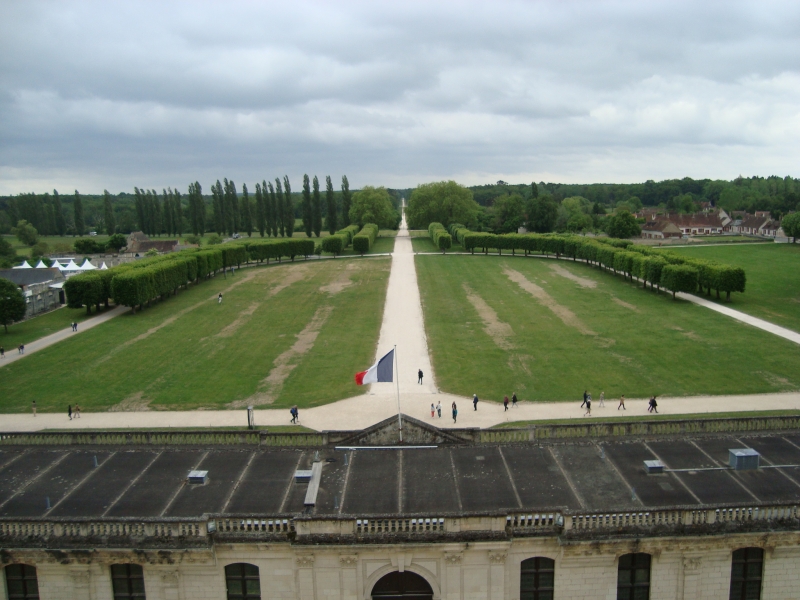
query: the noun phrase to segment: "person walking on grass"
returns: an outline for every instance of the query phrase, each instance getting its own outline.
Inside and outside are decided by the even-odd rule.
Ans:
[[[434,403],[431,403],[431,418],[434,418],[435,416],[435,407]]]
[[[599,399],[599,407],[604,407],[604,391],[601,391],[601,393]]]
[[[74,418],[80,418],[80,412],[81,410],[78,404],[76,403],[74,410]]]
[[[36,402],[34,399],[32,402],[32,408],[33,416],[36,417],[36,411],[37,409]]]
[[[69,420],[72,420],[72,409],[71,405],[68,405],[68,416]]]
[[[658,413],[657,408],[657,404],[655,395],[653,395],[650,399],[649,401],[648,412],[653,412]]]
[[[441,405],[441,401],[437,401],[436,408],[438,414],[438,418],[441,418],[442,409]]]
[[[583,416],[585,417],[587,416],[591,416],[591,396],[590,394],[587,398],[586,403],[586,411]]]
[[[509,410],[508,409],[509,401],[508,396],[504,396],[503,404],[504,406],[504,412]]]
[[[223,296],[221,292],[218,295],[218,304],[221,304],[222,302],[222,298]]]
[[[473,402],[474,410],[477,411],[477,407],[479,400],[477,394],[474,394],[473,397]]]
[[[418,369],[418,384],[423,384],[423,371],[420,369]]]
[[[516,393],[514,392],[512,395],[511,402],[512,400],[512,408],[515,407],[517,407],[517,403],[518,401]]]
[[[624,410],[626,410],[625,405],[625,396],[623,395],[621,395],[620,400],[618,407],[618,411],[621,407]]]
[[[457,418],[458,412],[456,402],[455,404],[455,400],[452,404],[452,416],[454,424],[457,422]]]
[[[585,390],[583,394],[583,401],[581,405],[581,408],[583,408],[587,402],[588,394],[587,390]]]

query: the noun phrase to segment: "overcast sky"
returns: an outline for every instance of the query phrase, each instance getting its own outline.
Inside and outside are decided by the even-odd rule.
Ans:
[[[299,190],[303,173],[349,177],[353,188],[367,184],[406,187],[447,178],[469,185],[505,181],[630,182],[688,176],[732,179],[738,175],[800,175],[800,2],[497,2],[202,2],[0,1],[0,194],[77,188],[84,193],[131,191],[134,186],[183,188],[198,179],[206,191],[216,178],[231,177],[239,186],[287,174]]]

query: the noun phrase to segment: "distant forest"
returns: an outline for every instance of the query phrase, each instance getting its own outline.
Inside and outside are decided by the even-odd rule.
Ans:
[[[658,207],[677,212],[695,212],[704,201],[729,211],[769,211],[776,220],[790,212],[800,210],[800,180],[790,177],[754,177],[748,178],[739,177],[732,181],[686,178],[630,184],[566,184],[539,182],[536,186],[540,197],[550,197],[560,205],[567,199],[572,199],[565,208],[579,204],[585,205],[584,213],[604,214],[620,207],[635,211],[644,206]],[[15,196],[0,196],[0,233],[7,235],[19,220],[26,220],[36,228],[41,235],[75,235],[78,231],[75,220],[75,205],[78,200],[83,231],[107,232],[106,223],[111,216],[116,232],[125,233],[141,229],[141,211],[137,211],[136,197],[133,191],[108,195],[111,213],[107,213],[106,195],[82,195],[74,191],[19,194]],[[214,197],[210,194],[193,194],[191,190],[148,190],[151,200],[163,214],[155,233],[172,235],[191,232],[192,199],[201,198],[200,206],[205,212],[206,231],[214,230]],[[530,183],[516,184],[498,182],[494,184],[469,187],[476,202],[485,209],[485,228],[491,229],[491,216],[496,202],[509,197],[518,197],[524,201],[532,196],[534,187]],[[401,197],[409,198],[412,189],[388,189],[395,208],[399,207]],[[291,191],[294,216],[301,219],[302,193]],[[342,192],[337,190],[334,195],[341,222]],[[253,194],[254,184],[250,192],[250,201],[255,202]],[[239,189],[236,197],[242,199],[242,194]]]

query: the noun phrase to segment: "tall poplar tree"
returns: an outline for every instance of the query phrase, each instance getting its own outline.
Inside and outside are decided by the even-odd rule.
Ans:
[[[316,237],[320,237],[322,226],[322,213],[321,200],[318,177],[315,175],[313,179],[312,209],[313,219],[313,230]]]
[[[59,236],[64,236],[66,232],[66,223],[60,198],[58,191],[54,189],[53,192],[53,207],[56,231]]]
[[[351,207],[351,194],[349,186],[349,182],[346,175],[343,175],[341,187],[342,191],[342,222],[344,227],[350,225],[349,211]]]
[[[140,231],[145,232],[145,208],[144,199],[142,191],[137,187],[134,188],[135,202],[135,206],[137,217],[138,224]]]
[[[256,183],[256,190],[255,200],[256,204],[256,227],[259,231],[260,237],[264,238],[265,230],[265,222],[264,199],[262,193],[261,183]]]
[[[56,235],[56,229],[52,201],[51,201],[49,193],[45,193],[45,197],[44,201],[45,205],[45,213],[47,225],[47,235]]]
[[[292,237],[294,231],[295,217],[293,203],[291,195],[291,188],[288,175],[284,175],[284,217],[285,221],[284,228],[286,232],[286,237]]]
[[[182,236],[183,226],[182,222],[183,214],[181,203],[181,193],[175,188],[173,198],[173,223],[174,229],[173,233]]]
[[[241,209],[242,223],[242,229],[250,238],[252,235],[253,227],[252,208],[246,183],[244,183],[242,189]]]
[[[85,229],[85,224],[84,215],[81,197],[77,189],[75,190],[74,197],[74,221],[76,234],[80,236],[84,235]]]
[[[264,215],[265,227],[268,236],[274,236],[279,235],[273,229],[275,222],[275,192],[272,188],[272,182],[268,185],[266,179],[261,182],[261,192],[264,196]]]
[[[311,199],[310,184],[309,178],[307,174],[304,174],[303,181],[303,187],[302,198],[303,198],[301,210],[304,229],[308,237],[312,237],[312,229],[313,219]]]
[[[268,183],[269,192],[268,229],[273,237],[278,237],[278,203],[275,190],[271,182]]]
[[[337,229],[337,214],[336,205],[332,181],[330,176],[326,176],[326,194],[327,216],[327,227],[330,234],[333,235]]]
[[[162,197],[163,201],[162,203],[163,225],[164,232],[170,236],[173,232],[173,226],[172,219],[173,215],[172,206],[172,192],[170,187],[169,193],[166,189],[162,189],[163,192]]]
[[[156,190],[152,189],[152,200],[151,204],[152,208],[152,222],[151,226],[153,234],[160,235],[163,227],[163,218],[160,201]]]
[[[212,185],[213,208],[214,214],[214,227],[217,234],[224,235],[225,231],[225,226],[224,197],[221,184],[217,179],[216,184]]]
[[[285,236],[285,204],[281,180],[276,177],[275,193],[277,206],[276,217],[276,221],[281,237]]]
[[[104,190],[104,216],[106,231],[109,236],[113,235],[116,231],[116,225],[110,194],[108,190]]]

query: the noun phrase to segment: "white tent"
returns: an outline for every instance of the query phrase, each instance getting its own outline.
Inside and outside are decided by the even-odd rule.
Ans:
[[[34,268],[26,261],[25,261],[20,265],[12,268],[17,269],[27,269]]]
[[[78,268],[81,270],[86,271],[98,269],[88,260],[90,259],[86,259],[83,264]]]
[[[57,268],[60,270],[64,270],[64,267],[58,260],[54,260],[50,268]]]
[[[49,268],[40,258],[40,260],[35,267],[36,269],[40,269]]]
[[[108,270],[108,268],[105,262],[104,261],[99,269],[100,270]]]
[[[73,261],[75,260],[70,259],[69,263],[61,270],[68,271],[79,271],[80,267]]]

